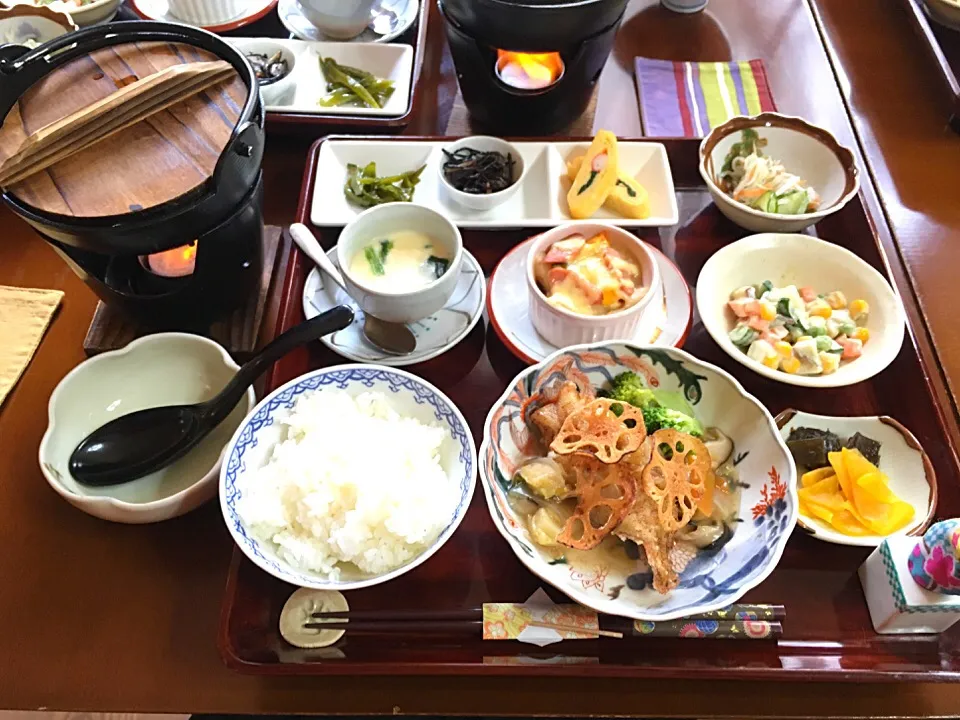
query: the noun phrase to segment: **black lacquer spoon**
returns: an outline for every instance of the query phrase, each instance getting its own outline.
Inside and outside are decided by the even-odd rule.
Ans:
[[[253,358],[244,364],[219,394],[204,403],[151,408],[124,415],[98,428],[79,444],[70,457],[68,470],[79,484],[101,487],[129,482],[161,469],[183,456],[228,417],[253,382],[276,361],[298,346],[350,326],[355,316],[347,306],[338,306],[287,331],[265,347]]]

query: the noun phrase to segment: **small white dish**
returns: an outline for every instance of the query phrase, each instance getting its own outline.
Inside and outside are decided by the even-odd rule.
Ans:
[[[527,275],[527,259],[529,251],[536,238],[531,238],[512,249],[499,263],[491,276],[487,299],[488,316],[497,335],[510,351],[525,363],[537,363],[561,349],[545,340],[534,328],[529,311]],[[661,282],[661,296],[652,302],[629,342],[641,345],[672,347],[682,347],[692,325],[693,305],[690,289],[676,265],[657,249],[650,247],[659,267]]]
[[[177,17],[171,12],[169,0],[127,0],[133,11],[143,19],[197,26],[214,33],[228,32],[250,24],[266,16],[277,5],[277,0],[249,0],[244,4],[240,14],[226,21],[207,24],[192,23]]]
[[[98,489],[77,484],[69,473],[68,459],[78,443],[98,427],[125,414],[152,407],[203,402],[217,394],[240,369],[223,348],[212,340],[187,333],[161,333],[140,338],[120,350],[103,353],[80,364],[63,378],[50,397],[48,426],[38,450],[41,469],[50,486],[72,505],[93,516],[112,521],[133,524],[160,522],[189,512],[215,495],[222,455],[233,432],[257,402],[252,387],[228,418],[187,455],[160,471],[131,482]]]
[[[240,16],[243,12],[245,4],[244,0],[168,0],[171,14],[182,22],[201,27],[223,24]]]
[[[398,367],[424,362],[442,354],[456,345],[468,335],[481,318],[486,298],[486,285],[482,269],[472,254],[464,250],[460,276],[453,294],[442,309],[409,326],[417,340],[417,348],[412,354],[403,356],[387,355],[366,341],[363,334],[363,315],[355,301],[316,268],[312,269],[305,282],[303,294],[303,310],[307,320],[338,305],[346,305],[355,311],[355,321],[348,328],[321,338],[321,342],[338,354],[355,361]],[[336,247],[327,253],[333,263],[337,265]]]
[[[374,8],[379,4],[378,0],[298,0],[302,14],[325,34],[331,38],[340,41],[349,41],[363,32],[372,19]]]
[[[474,492],[477,473],[477,452],[470,427],[455,404],[437,388],[417,376],[399,369],[375,365],[349,364],[313,370],[281,386],[260,402],[238,428],[228,444],[220,474],[219,493],[223,516],[232,538],[250,561],[274,577],[296,586],[341,591],[374,586],[398,577],[421,565],[440,549],[456,530],[465,516]],[[283,559],[271,544],[261,542],[247,532],[234,506],[242,495],[236,486],[238,478],[263,466],[286,430],[274,419],[292,407],[301,394],[327,387],[338,388],[353,396],[372,391],[384,393],[399,415],[442,426],[448,435],[440,447],[440,464],[451,482],[459,488],[459,500],[446,527],[435,540],[418,555],[400,567],[379,575],[368,575],[345,566],[338,581],[315,572],[299,570]]]
[[[448,303],[458,283],[464,254],[462,237],[457,227],[441,213],[409,203],[393,202],[372,207],[359,215],[344,228],[336,244],[337,262],[349,294],[364,312],[388,322],[413,323],[433,315]],[[357,253],[362,253],[365,245],[387,237],[394,232],[420,230],[436,244],[450,260],[447,270],[433,281],[414,290],[396,291],[372,288],[351,271],[351,262]]]
[[[753,117],[735,117],[714,128],[701,142],[699,171],[719,210],[734,223],[754,232],[798,232],[843,208],[859,191],[859,172],[852,151],[839,143],[831,133],[800,118],[773,113],[763,113]],[[716,176],[733,144],[740,141],[742,129],[756,130],[767,143],[763,150],[764,154],[781,162],[787,171],[798,176],[821,196],[821,204],[815,212],[793,215],[763,212],[736,201],[717,185]]]
[[[463,207],[480,212],[488,211],[509,200],[518,190],[526,172],[526,167],[522,157],[515,146],[508,142],[499,138],[486,136],[472,136],[463,138],[442,150],[452,154],[462,149],[467,148],[483,152],[498,152],[513,159],[512,184],[503,190],[488,194],[475,194],[462,191],[454,187],[447,178],[444,170],[445,154],[437,168],[441,185],[450,198]]]
[[[0,9],[0,44],[25,45],[31,43],[40,45],[79,28],[67,13],[55,11],[47,6],[34,6],[27,4],[18,4],[12,7]]]
[[[438,169],[443,163],[443,148],[449,147],[452,141],[406,140],[333,140],[324,141],[318,154],[310,221],[316,226],[333,227],[345,225],[362,210],[349,202],[342,192],[348,164],[365,165],[374,160],[380,176],[404,172],[426,165],[412,202],[444,213],[461,228],[494,229],[509,227],[552,227],[572,220],[567,209],[566,195],[570,185],[566,168],[567,160],[586,152],[590,142],[512,142],[525,165],[525,176],[517,183],[515,193],[501,204],[483,212],[469,209],[454,201],[444,190]],[[679,216],[672,176],[665,148],[661,143],[624,141],[618,144],[620,165],[646,188],[650,197],[651,215],[644,219],[622,218],[601,207],[592,219],[621,227],[666,226],[678,224]]]
[[[559,226],[540,235],[531,246],[526,260],[527,296],[531,320],[538,333],[549,343],[561,347],[628,338],[634,335],[652,301],[662,295],[659,265],[647,244],[627,231],[605,224],[586,221],[577,221]],[[577,234],[589,239],[601,233],[605,235],[612,248],[618,251],[625,259],[635,261],[641,272],[639,285],[648,289],[634,305],[603,315],[583,315],[551,304],[536,282],[535,275],[536,263],[552,244]]]
[[[245,55],[255,54],[264,55],[272,59],[278,52],[287,65],[287,73],[278,79],[266,81],[260,80],[259,87],[262,101],[266,109],[280,105],[288,104],[292,100],[296,88],[297,54],[290,46],[289,41],[285,42],[267,38],[240,38],[227,40]]]
[[[242,51],[264,52],[259,47],[271,46],[282,47],[293,59],[293,68],[280,82],[261,87],[266,112],[299,113],[317,115],[340,115],[398,117],[404,115],[410,107],[414,49],[410,45],[395,44],[312,42],[266,38],[228,38],[229,42]],[[320,57],[329,57],[341,64],[357,67],[394,82],[394,92],[382,108],[355,107],[351,106],[323,107],[318,103],[327,93],[327,84],[320,67]],[[286,83],[281,92],[270,89],[281,83]]]
[[[775,419],[785,442],[792,428],[806,427],[822,430],[828,430],[845,439],[858,432],[881,443],[879,469],[890,479],[890,489],[901,499],[914,507],[915,516],[908,526],[890,536],[873,535],[856,537],[841,534],[820,519],[806,516],[800,508],[797,524],[818,539],[835,544],[869,547],[876,547],[887,537],[906,535],[921,536],[933,519],[937,502],[937,480],[931,461],[914,435],[899,422],[887,416],[835,417],[812,414],[788,408]],[[802,472],[798,469],[798,483]]]
[[[392,32],[382,35],[377,33],[369,26],[357,36],[344,42],[389,43],[407,31],[416,21],[419,8],[419,0],[382,0],[374,14],[387,14],[396,18]],[[326,35],[305,16],[297,0],[279,0],[278,15],[283,25],[297,38],[301,40],[319,42],[338,42],[337,39]],[[371,25],[377,22],[375,16],[371,21]]]
[[[83,27],[94,25],[109,21],[117,14],[122,0],[96,0],[81,7],[75,7],[57,0],[45,5],[38,5],[32,0],[2,0],[3,5],[10,8],[18,7],[45,8],[60,13],[66,14],[76,26]]]
[[[884,370],[899,354],[903,341],[906,319],[900,300],[886,279],[874,268],[845,248],[807,235],[767,233],[749,236],[722,248],[707,260],[700,273],[696,286],[697,310],[707,331],[726,353],[745,366],[770,379],[793,385],[821,388],[851,385],[870,378]],[[869,305],[868,329],[870,337],[860,358],[842,363],[836,372],[825,375],[798,375],[772,369],[750,358],[731,341],[728,334],[735,324],[727,305],[731,292],[739,287],[761,283],[769,279],[777,288],[789,285],[814,287],[818,292],[842,291],[849,300],[864,299]]]

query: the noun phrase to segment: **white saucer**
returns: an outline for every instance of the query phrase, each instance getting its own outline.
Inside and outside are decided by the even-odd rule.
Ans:
[[[491,276],[487,304],[489,316],[495,332],[513,354],[528,363],[538,363],[559,349],[541,337],[534,328],[530,317],[526,265],[528,251],[535,238],[531,238],[517,246],[502,259]],[[663,301],[651,304],[631,341],[638,344],[678,347],[684,342],[692,324],[693,304],[689,288],[676,265],[658,250],[651,247],[659,263],[663,285]]]
[[[345,42],[390,42],[405,32],[416,20],[419,7],[419,0],[382,0],[376,12],[380,14],[390,13],[397,16],[397,27],[391,34],[379,35],[368,27],[358,36]],[[302,40],[324,42],[337,42],[337,40],[326,35],[302,14],[297,0],[279,0],[278,15],[284,26],[297,38]]]
[[[423,362],[444,353],[465,338],[481,318],[486,298],[486,284],[482,269],[473,255],[464,249],[460,277],[450,301],[437,313],[409,326],[417,339],[417,349],[410,355],[399,357],[384,354],[366,341],[362,332],[363,314],[354,301],[340,288],[331,282],[314,267],[306,278],[303,294],[303,308],[306,319],[310,319],[339,304],[349,305],[356,313],[355,321],[347,328],[321,339],[332,351],[352,360],[397,367]],[[326,253],[338,267],[335,247]]]
[[[224,22],[210,25],[195,25],[211,32],[218,33],[231,31],[250,24],[260,19],[269,13],[277,3],[277,0],[250,0],[245,10],[238,16]],[[179,18],[170,13],[168,0],[129,0],[129,4],[132,10],[143,19],[189,25],[193,24]]]

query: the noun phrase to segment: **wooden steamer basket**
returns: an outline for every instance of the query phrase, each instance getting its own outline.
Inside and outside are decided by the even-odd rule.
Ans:
[[[32,50],[16,46],[0,47],[0,156],[6,158],[15,153],[27,137],[74,112],[98,102],[123,87],[175,65],[224,59],[234,70],[233,76],[3,189],[3,202],[32,225],[104,301],[163,326],[184,326],[219,316],[233,308],[258,280],[262,247],[262,192],[261,164],[264,142],[264,115],[254,71],[241,53],[215,35],[196,28],[167,23],[123,22],[67,34]],[[181,278],[159,277],[144,269],[147,256],[191,244],[197,241],[193,272]]]

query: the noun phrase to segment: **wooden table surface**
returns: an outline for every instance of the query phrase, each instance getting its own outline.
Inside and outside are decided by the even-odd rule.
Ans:
[[[48,488],[36,465],[36,451],[46,424],[46,402],[57,381],[83,359],[81,344],[95,306],[95,297],[26,225],[3,211],[0,247],[0,284],[63,289],[65,302],[27,372],[0,411],[0,613],[0,707],[29,710],[271,713],[594,714],[707,717],[884,716],[946,716],[960,710],[960,685],[803,685],[766,682],[762,688],[713,682],[527,682],[498,679],[336,678],[328,681],[246,677],[229,672],[221,663],[214,643],[223,585],[232,546],[215,503],[171,523],[142,527],[114,525],[88,517],[66,504]],[[885,131],[866,146],[878,168],[887,156],[900,187],[876,174],[896,237],[908,240],[910,275],[927,278],[921,289],[945,298],[940,309],[925,295],[943,360],[960,365],[959,336],[946,323],[953,281],[950,265],[931,252],[948,253],[947,231],[960,227],[955,182],[925,191],[924,168],[947,166],[947,157],[929,157],[923,150],[948,145],[929,130],[935,99],[915,85],[910,112],[923,119],[913,124],[880,76],[923,77],[913,36],[871,0],[816,0],[843,63],[840,78],[854,88],[856,131]],[[634,0],[602,80],[596,121],[623,136],[638,134],[639,120],[630,68],[634,54],[677,59],[764,58],[779,108],[830,128],[845,144],[857,141],[807,0],[714,0],[708,14],[683,18],[659,9],[653,0]],[[456,92],[456,82],[439,19],[433,7],[422,104],[409,132],[427,134],[443,132]],[[293,219],[308,139],[269,137],[265,162],[268,222],[285,223]],[[867,194],[902,292],[911,292],[868,180]],[[887,146],[891,137],[916,144],[916,152],[897,152]],[[873,17],[862,18],[846,5],[872,9]],[[940,233],[926,247],[920,242],[930,229]],[[913,318],[923,344],[927,335],[919,318]],[[883,57],[887,37],[896,47]]]

